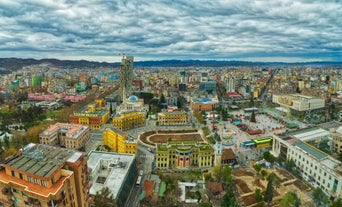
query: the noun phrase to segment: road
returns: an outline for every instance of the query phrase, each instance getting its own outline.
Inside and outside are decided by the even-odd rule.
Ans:
[[[139,187],[134,187],[131,192],[129,197],[127,200],[126,207],[138,207],[139,205],[139,196],[141,192],[141,187],[143,184],[145,180],[149,180],[151,176],[152,168],[152,163],[154,159],[154,154],[148,151],[145,147],[138,145],[137,165],[138,171],[142,169],[143,169],[144,173],[142,179],[141,186]]]

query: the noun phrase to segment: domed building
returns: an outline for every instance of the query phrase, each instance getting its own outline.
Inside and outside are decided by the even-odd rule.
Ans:
[[[143,99],[140,99],[136,96],[131,96],[124,100],[123,103],[119,106],[117,108],[117,112],[115,116],[112,121],[113,126],[118,129],[123,130],[123,131],[139,127],[145,125],[145,120],[146,114],[148,111],[148,105],[144,105],[144,103]]]

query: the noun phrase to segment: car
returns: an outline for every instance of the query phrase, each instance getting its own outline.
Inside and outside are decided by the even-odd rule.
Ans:
[[[152,152],[152,149],[148,147],[147,151],[148,150],[150,152]]]

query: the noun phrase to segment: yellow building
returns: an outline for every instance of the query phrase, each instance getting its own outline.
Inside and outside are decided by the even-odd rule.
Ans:
[[[186,112],[173,111],[171,112],[166,112],[158,113],[158,119],[159,125],[184,125],[189,123],[188,120],[188,116]]]
[[[89,206],[90,202],[89,190],[91,186],[88,179],[90,171],[87,165],[88,157],[83,153],[68,149],[52,147],[52,146],[31,143],[23,148],[22,153],[9,160],[1,164],[0,175],[0,206],[8,206],[27,207],[25,206],[42,207],[63,206],[82,207]]]
[[[137,140],[131,137],[126,133],[125,133],[120,130],[113,128],[106,128],[103,132],[103,139],[104,145],[106,145],[110,147],[116,152],[120,153],[137,154]]]
[[[110,118],[110,114],[109,107],[106,107],[105,104],[104,100],[95,100],[95,103],[86,105],[82,108],[69,117],[69,119],[70,123],[77,124],[87,125],[92,129],[100,129],[102,125],[106,123],[109,119]]]
[[[117,116],[119,117],[114,117],[112,121],[113,126],[118,129],[123,130],[127,130],[142,126],[146,125],[145,124],[145,113],[139,112],[125,112],[127,113],[122,113]]]
[[[179,169],[189,169],[190,166],[199,168],[212,167],[213,163],[214,150],[211,146],[205,143],[198,143],[194,141],[180,141],[176,142],[172,141],[165,145],[157,145],[156,153],[155,158],[156,156],[156,166],[160,169],[178,168]]]

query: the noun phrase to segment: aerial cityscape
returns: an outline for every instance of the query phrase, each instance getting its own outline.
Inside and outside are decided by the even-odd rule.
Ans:
[[[147,2],[99,0],[74,1],[64,0],[0,1],[0,56],[0,207],[228,207],[300,207],[342,207],[342,22],[339,17],[342,12],[341,1],[262,1],[178,1],[151,0]]]

